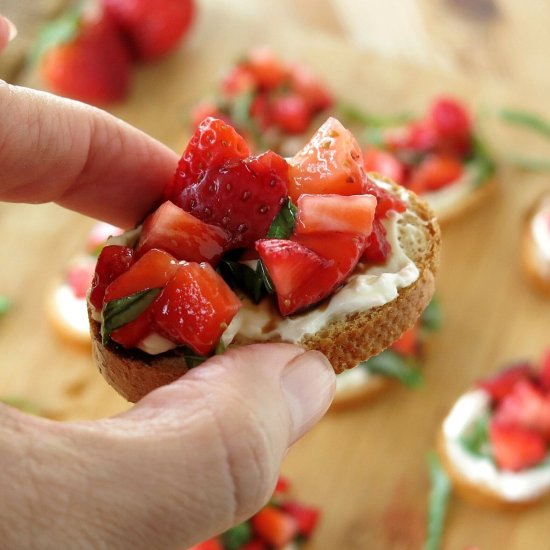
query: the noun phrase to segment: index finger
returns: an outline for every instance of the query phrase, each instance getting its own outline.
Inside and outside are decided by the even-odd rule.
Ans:
[[[144,133],[99,109],[80,103],[37,91],[10,85],[0,81],[0,201],[39,203],[52,201],[68,208],[122,227],[130,227],[143,218],[161,200],[163,187],[172,178],[177,166],[178,157],[173,151]]]

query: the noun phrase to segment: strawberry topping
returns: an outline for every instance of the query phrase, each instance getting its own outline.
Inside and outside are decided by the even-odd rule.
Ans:
[[[269,544],[276,548],[282,548],[293,540],[299,532],[298,524],[295,518],[288,514],[274,507],[267,506],[258,512],[251,520],[251,524],[254,531],[256,533]]]

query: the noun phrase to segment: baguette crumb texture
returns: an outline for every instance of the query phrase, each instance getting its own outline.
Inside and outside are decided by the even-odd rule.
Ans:
[[[419,277],[413,284],[399,291],[397,298],[382,306],[354,313],[330,323],[317,333],[305,336],[298,344],[306,349],[320,351],[326,355],[337,373],[355,366],[360,362],[382,351],[414,324],[433,296],[435,285],[435,276],[439,262],[440,230],[432,210],[425,202],[409,192],[409,208],[400,220],[399,239],[403,248],[419,269]],[[182,356],[176,352],[168,352],[155,357],[143,353],[125,350],[111,344],[104,346],[101,341],[99,324],[90,318],[94,358],[100,371],[110,385],[128,400],[134,402],[157,387],[171,382],[183,375],[188,369]],[[375,175],[376,179],[386,182],[395,194],[402,194],[404,189],[382,176]],[[232,346],[244,345],[254,343],[237,335]]]
[[[548,492],[533,498],[520,501],[513,501],[507,500],[496,492],[482,485],[473,483],[464,476],[454,465],[447,452],[445,439],[442,428],[438,434],[437,445],[437,450],[442,464],[450,479],[456,492],[467,501],[479,506],[504,511],[519,511],[530,507],[536,504],[548,496]]]

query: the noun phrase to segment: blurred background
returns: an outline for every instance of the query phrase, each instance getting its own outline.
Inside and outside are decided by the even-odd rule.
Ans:
[[[467,107],[496,164],[498,189],[483,204],[443,227],[443,259],[437,291],[445,320],[440,332],[430,340],[423,366],[424,383],[413,391],[397,384],[389,392],[359,407],[329,415],[291,451],[282,470],[292,481],[295,494],[322,509],[322,521],[307,547],[313,550],[346,549],[399,550],[423,548],[426,530],[426,510],[430,484],[425,456],[433,447],[440,424],[453,401],[480,377],[518,358],[537,358],[550,342],[550,300],[530,287],[520,267],[522,233],[527,212],[539,193],[550,189],[550,144],[538,133],[506,123],[501,115],[502,109],[520,109],[550,120],[550,4],[541,0],[421,0],[195,0],[193,18],[180,41],[164,56],[148,61],[134,61],[124,96],[102,106],[180,152],[188,141],[194,105],[215,94],[222,74],[255,46],[268,46],[284,62],[303,64],[322,80],[335,99],[384,118],[405,112],[423,116],[434,97],[450,94]],[[94,221],[52,205],[0,205],[0,293],[8,305],[0,320],[0,398],[58,420],[91,419],[109,416],[129,407],[94,370],[88,345],[71,342],[56,331],[48,315],[54,290],[65,278],[73,257],[83,252]],[[550,548],[549,502],[522,513],[506,514],[477,508],[454,497],[450,503],[442,549],[546,549]],[[51,88],[40,61],[29,61],[44,23],[68,8],[69,0],[0,0],[0,11],[16,24],[20,33],[0,57],[0,77],[12,83],[40,89]],[[529,164],[518,159],[537,159]]]

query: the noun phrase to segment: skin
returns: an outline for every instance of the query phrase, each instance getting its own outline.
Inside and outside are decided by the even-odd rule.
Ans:
[[[224,530],[254,513],[267,502],[274,488],[282,460],[291,445],[324,415],[334,395],[334,372],[323,355],[286,344],[269,344],[244,347],[213,358],[172,384],[154,391],[123,415],[92,422],[60,423],[27,415],[0,404],[0,492],[4,505],[0,507],[0,538],[2,549],[98,548],[143,550],[152,548],[181,550]],[[162,144],[100,110],[42,93],[0,83],[0,200],[35,203],[48,201],[121,226],[130,226],[142,218],[160,198],[163,185],[172,177],[178,158]],[[0,46],[7,43],[6,25],[0,15]]]

